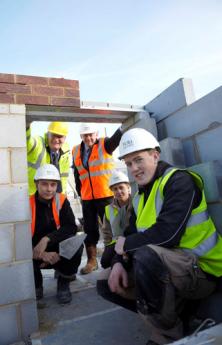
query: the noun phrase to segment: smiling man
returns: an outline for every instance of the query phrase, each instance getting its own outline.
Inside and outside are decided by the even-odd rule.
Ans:
[[[57,185],[57,192],[61,192],[66,193],[67,183],[68,176],[70,167],[70,150],[68,145],[65,141],[68,133],[68,127],[65,123],[59,122],[51,122],[48,127],[48,131],[43,137],[39,136],[31,137],[31,130],[29,122],[26,129],[27,145],[28,172],[29,192],[30,195],[36,192],[36,187],[34,181],[34,177],[36,172],[39,167],[47,163],[51,163],[59,170],[61,179]]]
[[[215,227],[208,213],[203,186],[203,182],[200,176],[193,172],[172,167],[167,163],[160,160],[160,145],[152,134],[141,128],[134,128],[123,134],[119,148],[120,154],[138,185],[138,191],[133,199],[133,211],[131,215],[129,227],[124,231],[124,236],[119,236],[115,247],[116,255],[113,260],[111,272],[107,272],[107,281],[104,277],[96,283],[98,291],[103,297],[132,310],[139,312],[151,330],[151,337],[147,344],[152,345],[166,344],[183,337],[183,327],[180,315],[186,299],[203,299],[213,292],[216,286],[216,279],[222,275],[222,240]],[[129,260],[124,260],[127,254]],[[135,289],[132,294],[132,284]]]

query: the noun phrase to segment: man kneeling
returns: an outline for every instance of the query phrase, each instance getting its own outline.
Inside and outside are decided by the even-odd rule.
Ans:
[[[50,269],[54,269],[58,272],[57,289],[57,298],[59,303],[63,304],[71,302],[72,298],[69,285],[71,280],[75,280],[75,275],[80,264],[83,247],[82,245],[75,254],[69,259],[59,255],[59,243],[75,235],[77,230],[75,222],[75,218],[68,200],[64,194],[56,193],[57,185],[60,180],[60,176],[59,172],[55,166],[50,164],[46,164],[38,168],[34,178],[37,190],[36,193],[30,196],[30,201],[32,216],[32,238],[34,275],[37,300],[43,298],[43,281],[41,269],[45,268]]]

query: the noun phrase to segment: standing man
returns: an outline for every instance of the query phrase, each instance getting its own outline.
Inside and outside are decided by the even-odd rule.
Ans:
[[[81,269],[81,274],[87,274],[98,268],[96,257],[96,248],[99,238],[99,227],[98,216],[102,222],[104,214],[105,206],[111,203],[113,198],[113,194],[108,185],[108,182],[114,168],[114,162],[112,156],[113,151],[118,147],[122,134],[121,129],[118,129],[111,138],[98,138],[98,131],[95,126],[96,125],[84,123],[80,127],[80,136],[82,140],[81,144],[74,146],[72,151],[73,159],[74,174],[77,192],[81,196],[84,222],[84,230],[87,235],[85,242],[87,257],[88,258],[86,266]]]
[[[29,124],[27,127],[26,133],[27,139],[27,148],[28,170],[29,194],[31,195],[35,193],[36,187],[34,180],[35,173],[39,167],[47,163],[51,163],[59,170],[61,179],[58,184],[57,192],[61,192],[66,193],[67,185],[67,181],[69,173],[70,165],[70,150],[68,145],[65,141],[68,133],[68,128],[67,124],[60,122],[51,122],[48,127],[48,131],[43,137],[39,136],[33,137],[31,135],[31,129]]]
[[[75,218],[68,200],[64,194],[56,193],[58,183],[60,180],[60,176],[56,167],[50,164],[46,164],[38,168],[34,178],[37,191],[30,198],[32,221],[31,227],[32,231],[33,261],[36,295],[37,300],[43,298],[43,280],[41,268],[54,269],[58,272],[57,287],[57,296],[58,302],[63,304],[71,302],[72,298],[69,286],[70,281],[74,279],[81,261],[81,257],[83,249],[83,244],[80,248],[70,259],[60,256],[59,251],[59,243],[62,241],[74,236],[77,232],[77,228],[75,222]]]
[[[119,237],[115,246],[116,256],[113,260],[111,272],[107,279],[99,280],[97,284],[98,292],[104,297],[132,310],[134,300],[134,310],[137,310],[150,327],[151,335],[147,345],[158,345],[167,344],[184,336],[180,314],[183,309],[186,299],[198,299],[205,298],[213,292],[216,286],[217,277],[222,276],[222,238],[216,231],[214,224],[208,213],[201,176],[187,170],[179,170],[160,160],[160,147],[155,137],[144,129],[135,128],[124,133],[120,142],[120,154],[138,185],[139,190],[133,199],[133,212],[130,220],[130,224],[124,235]],[[132,282],[129,277],[133,278],[134,288],[134,294],[129,295],[129,288]],[[127,263],[123,258],[128,255]]]

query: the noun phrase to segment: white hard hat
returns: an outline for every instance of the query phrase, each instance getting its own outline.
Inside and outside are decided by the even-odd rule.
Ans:
[[[34,179],[35,181],[42,180],[51,180],[60,181],[60,175],[58,170],[54,165],[50,164],[45,164],[43,165],[37,169]]]
[[[95,125],[94,123],[82,123],[80,126],[80,131],[79,129],[80,135],[83,134],[96,133],[98,130]]]
[[[109,180],[109,188],[115,185],[115,184],[122,183],[129,183],[129,179],[128,176],[123,173],[124,172],[118,171],[114,171],[111,176]]]
[[[129,154],[135,152],[142,150],[151,149],[153,149],[157,147],[160,148],[159,142],[156,139],[151,133],[142,128],[133,128],[124,133],[120,141],[119,147],[120,159]]]

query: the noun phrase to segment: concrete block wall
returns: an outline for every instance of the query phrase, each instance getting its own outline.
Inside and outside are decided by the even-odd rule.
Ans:
[[[30,214],[28,197],[27,170],[25,130],[25,106],[14,104],[0,104],[0,159],[1,163],[0,178],[0,286],[0,344],[7,345],[25,338],[30,334],[38,329],[38,323],[35,297],[34,280],[32,262],[32,253],[30,223]]]

